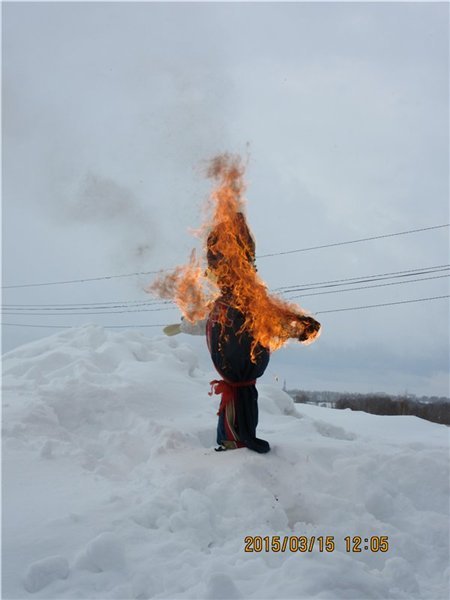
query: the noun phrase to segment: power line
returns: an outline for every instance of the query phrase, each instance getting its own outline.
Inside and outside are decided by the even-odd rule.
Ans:
[[[319,289],[323,287],[337,287],[343,285],[351,285],[347,282],[361,283],[387,279],[393,279],[431,273],[444,271],[450,269],[450,264],[436,266],[424,267],[417,269],[412,269],[401,271],[392,272],[370,275],[348,278],[325,281],[294,285],[275,288],[274,291],[279,291],[285,293],[304,290],[315,289]]]
[[[443,265],[439,265],[392,272],[383,273],[333,280],[293,285],[275,288],[274,292],[290,293],[298,291],[307,291],[313,289],[319,289],[335,287],[340,287],[344,285],[354,285],[362,283],[409,277],[424,274],[431,274],[449,270],[450,266],[448,263]],[[28,309],[33,311],[38,310],[59,310],[63,311],[96,309],[94,310],[146,306],[156,306],[160,305],[165,306],[174,304],[173,300],[151,300],[135,300],[111,301],[88,303],[44,304],[3,304],[3,310],[15,310],[22,311]]]
[[[41,328],[56,328],[60,329],[62,328],[66,329],[79,327],[75,325],[68,325],[70,326],[62,325],[49,325],[29,324],[7,323],[1,323],[1,325],[10,326],[26,327]],[[153,327],[165,327],[167,324],[155,324],[151,325],[99,325],[100,327],[107,328],[125,328],[132,329],[130,328]]]
[[[431,297],[416,299],[393,302],[378,304],[361,306],[336,309],[320,311],[316,313],[314,313],[315,315],[336,312],[340,312],[356,310],[360,310],[370,308],[389,306],[404,304],[419,302],[436,300],[450,297],[450,295],[445,295],[441,296]]]
[[[263,258],[276,256],[308,251],[339,246],[363,242],[368,241],[381,239],[420,232],[442,228],[450,226],[450,224],[440,225],[417,229],[394,233],[375,236],[340,242],[309,247],[286,251],[261,255],[257,257],[258,259]]]
[[[114,311],[108,310],[104,311],[100,310],[91,312],[88,311],[84,312],[72,312],[66,309],[66,312],[55,313],[51,312],[25,312],[26,308],[21,312],[15,312],[19,309],[9,310],[2,309],[2,313],[6,315],[14,315],[37,316],[55,316],[78,315],[89,315],[112,314],[119,314],[141,312],[157,312],[169,310],[174,310],[178,307],[174,306],[173,307],[144,309],[112,310]]]
[[[273,253],[262,255],[258,255],[257,259],[308,251],[345,245],[386,238],[426,231],[449,227],[450,224],[443,224],[434,226],[375,236],[346,241],[338,242],[286,251]],[[60,281],[56,281],[40,283],[22,284],[10,285],[2,286],[2,289],[12,289],[32,287],[71,284],[82,283],[96,281],[145,275],[150,275],[173,270],[177,267],[170,269],[162,269],[158,270],[106,276]]]
[[[336,290],[332,290],[310,293],[297,295],[289,297],[288,300],[310,296],[314,296],[328,294],[339,293],[360,290],[382,287],[405,284],[414,282],[418,282],[449,277],[450,273],[446,275],[443,275],[425,278],[420,278],[406,281],[392,282],[388,283],[365,286],[344,289]]]
[[[96,303],[74,304],[29,304],[31,305],[23,304],[3,304],[2,306],[4,310],[57,310],[65,311],[74,310],[89,310],[91,309],[100,310],[104,308],[108,309],[117,308],[132,308],[140,306],[155,306],[158,304],[173,304],[173,301],[155,302],[146,302],[148,301],[140,302],[126,301],[120,304],[108,303]],[[157,310],[164,310],[162,309],[154,309]]]
[[[82,283],[95,281],[106,280],[136,276],[158,274],[158,273],[168,271],[174,269],[162,269],[158,270],[143,272],[137,272],[125,274],[113,275],[79,279],[51,282],[38,283],[24,284],[1,286],[3,290],[4,289],[21,288],[29,287],[46,286],[68,284]]]
[[[65,312],[53,313],[55,312],[24,312],[30,309],[2,309],[3,315],[42,316],[63,316],[113,314],[119,314],[139,312],[157,312],[169,310],[175,310],[176,306],[171,307],[143,309],[113,310],[100,310],[92,312],[73,312],[68,309],[60,309],[61,311],[65,310]],[[304,297],[353,291],[391,286],[443,278],[449,277],[449,274],[430,277],[414,279],[406,281],[399,281],[387,283],[356,287],[338,290],[331,290],[311,293],[301,294],[289,297],[287,300],[291,300]]]
[[[340,312],[366,309],[370,308],[390,306],[436,300],[450,297],[450,295],[439,296],[431,297],[407,300],[369,305],[344,308],[319,311],[313,314],[317,315],[336,312]],[[78,326],[52,325],[40,325],[16,323],[2,323],[2,325],[8,326],[29,327],[52,328],[65,328],[65,329],[77,327]],[[111,325],[98,325],[105,328],[128,328],[128,329],[144,327],[165,327],[167,324],[155,324],[151,325],[123,325],[119,326]]]
[[[98,302],[72,303],[39,304],[34,303],[32,304],[3,304],[3,306],[16,307],[23,307],[27,308],[36,307],[42,308],[45,307],[49,308],[62,307],[88,307],[99,306],[101,307],[111,305],[118,305],[122,306],[131,305],[143,305],[168,304],[172,302],[172,300],[162,300],[152,299],[144,300],[122,300]]]

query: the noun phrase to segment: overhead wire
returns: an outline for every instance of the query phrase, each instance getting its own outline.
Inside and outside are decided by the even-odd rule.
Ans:
[[[76,325],[54,325],[32,324],[10,323],[1,323],[2,325],[9,326],[27,327],[36,328],[62,328],[66,329],[79,327]],[[165,327],[167,324],[145,324],[133,325],[98,325],[101,327],[110,329],[111,328],[124,328],[131,329],[129,328],[154,327]]]
[[[371,308],[391,306],[429,301],[450,298],[450,294],[446,295],[398,301],[392,302],[350,307],[326,310],[321,310],[313,314],[317,315],[336,312],[341,312],[359,310]],[[72,328],[77,326],[69,325],[53,325],[13,323],[2,323],[2,325],[9,326],[31,327],[54,328]],[[167,324],[153,324],[149,325],[143,324],[135,325],[129,324],[131,325],[122,325],[118,326],[114,325],[101,325],[101,327],[108,328],[125,328],[156,327],[165,327]]]
[[[85,306],[89,307],[96,306],[102,306],[120,304],[120,305],[147,304],[155,305],[156,304],[167,304],[172,302],[171,300],[167,300],[148,298],[150,299],[128,300],[121,300],[97,302],[68,303],[36,304],[37,303],[29,304],[3,304],[3,306],[32,307],[50,307],[48,308],[57,307],[80,307]]]
[[[318,289],[322,287],[335,287],[343,285],[348,285],[355,283],[355,284],[386,279],[393,279],[437,272],[445,271],[450,269],[450,264],[444,264],[446,265],[441,265],[391,272],[347,278],[325,281],[301,284],[279,287],[274,289],[274,291],[280,291],[286,293],[293,291],[297,291],[313,289]]]
[[[410,234],[420,232],[448,227],[450,226],[450,224],[444,224],[440,225],[432,226],[410,230],[388,234],[385,234],[346,241],[326,244],[285,251],[260,255],[257,257],[258,259],[295,253],[304,252],[320,249],[353,244],[363,242]]]
[[[24,312],[28,309],[23,309],[22,313],[19,309],[9,310],[2,309],[2,314],[13,315],[38,316],[55,316],[78,315],[90,315],[113,314],[119,314],[141,312],[157,312],[169,310],[174,310],[178,307],[174,306],[165,308],[152,308],[148,309],[142,308],[136,309],[114,310],[99,310],[91,312],[88,310],[85,312],[75,312],[67,310],[64,312],[55,313],[51,312]]]
[[[170,300],[149,299],[145,301],[140,300],[107,302],[62,304],[22,305],[9,304],[4,306],[3,313],[7,315],[38,316],[49,316],[101,314],[120,314],[134,312],[154,312],[174,309],[175,307],[154,308],[155,306],[171,304]],[[273,290],[288,293],[317,289],[355,285],[390,279],[399,279],[424,274],[430,274],[447,271],[450,265],[437,265],[437,266],[341,279],[297,285],[286,286]],[[399,232],[374,236],[268,254],[258,255],[258,259],[339,246],[433,230],[449,227],[450,223]],[[174,269],[163,269],[156,271],[144,271],[132,273],[71,280],[2,286],[2,289],[22,288],[42,286],[81,283],[135,276],[150,275],[173,270]],[[292,299],[304,296],[325,294],[395,285],[448,277],[448,274],[438,276],[357,287],[349,287],[345,289],[325,291],[294,296],[287,299]],[[377,304],[320,311],[316,314],[339,312],[436,300],[450,297],[446,295]],[[69,328],[74,327],[69,325],[54,325],[11,323],[2,323],[6,326],[56,328]],[[165,327],[161,324],[155,324],[145,325],[102,325],[107,328],[160,327]],[[42,312],[24,312],[28,310],[51,310],[66,311],[60,313]],[[103,311],[104,308],[126,308],[127,310],[111,310]],[[72,312],[75,307],[86,312]],[[87,312],[94,307],[99,307],[93,312]],[[143,306],[152,306],[153,308],[136,308]]]
[[[97,310],[92,312],[89,308],[84,312],[75,312],[69,309],[58,309],[62,312],[25,312],[33,309],[21,308],[2,308],[2,314],[7,315],[38,316],[65,316],[113,314],[119,314],[141,312],[157,312],[171,310],[175,310],[177,306],[157,308],[130,308],[123,310]],[[431,277],[420,278],[408,280],[396,281],[388,283],[378,283],[374,285],[355,287],[337,290],[336,289],[324,291],[308,293],[304,293],[288,297],[287,300],[312,296],[346,292],[377,288],[438,279],[449,277],[450,273],[443,275],[438,275]],[[55,310],[50,307],[47,311]],[[38,311],[43,309],[34,309]]]
[[[104,280],[108,280],[120,278],[132,277],[136,276],[157,274],[161,272],[172,270],[173,269],[162,269],[160,270],[149,271],[143,272],[135,272],[133,273],[94,277],[79,279],[68,280],[38,283],[20,284],[1,286],[2,289],[22,288],[31,287],[46,286],[83,283]]]
[[[445,278],[450,276],[449,274],[437,276],[424,278],[413,279],[406,281],[393,282],[387,283],[364,286],[350,288],[337,290],[332,290],[317,292],[302,294],[297,295],[289,297],[288,300],[305,297],[337,293],[347,292],[368,289],[391,286],[411,283],[415,282],[426,281],[436,279]]]
[[[124,308],[129,307],[131,308],[141,306],[155,306],[158,304],[173,304],[173,301],[166,301],[158,303],[146,301],[124,301],[121,303],[85,303],[77,304],[78,303],[69,304],[2,304],[3,308],[14,310],[64,310],[62,311],[70,310],[84,310],[110,308]]]
[[[384,234],[362,238],[308,247],[260,255],[256,256],[258,260],[264,258],[284,255],[346,245],[410,234],[449,227],[449,223],[446,224],[436,225],[387,234]],[[169,269],[164,269],[149,271],[145,271],[123,274],[60,281],[56,281],[37,283],[6,285],[0,286],[4,289],[12,289],[32,287],[71,284],[113,279],[156,274],[173,270],[174,268]]]
[[[345,285],[355,285],[361,283],[409,277],[422,274],[431,274],[438,273],[450,270],[450,264],[446,264],[399,271],[383,273],[333,280],[310,283],[299,285],[300,284],[274,288],[274,292],[290,293],[298,291],[303,291],[335,287],[341,287]],[[88,303],[44,304],[3,304],[3,309],[10,310],[58,310],[67,311],[75,309],[84,310],[94,309],[99,310],[105,308],[125,308],[129,307],[167,305],[173,304],[173,300],[153,300],[139,300],[111,301]]]
[[[447,298],[450,298],[450,294],[448,295],[437,296],[415,299],[405,300],[393,302],[368,305],[335,309],[327,310],[322,310],[315,313],[315,315],[328,313],[349,311],[366,309],[370,308],[390,306],[420,302],[429,301]]]

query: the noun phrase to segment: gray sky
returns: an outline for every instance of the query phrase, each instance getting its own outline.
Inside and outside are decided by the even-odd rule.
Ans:
[[[202,176],[202,162],[222,151],[250,153],[247,177],[248,220],[256,239],[259,255],[449,223],[448,188],[448,4],[271,3],[98,3],[3,3],[3,285],[59,281],[152,270],[184,263],[195,240],[188,232],[201,222],[201,209],[210,188]],[[318,315],[324,329],[320,340],[308,348],[292,345],[274,354],[264,381],[286,378],[288,387],[337,390],[448,395],[449,317],[447,300]],[[448,264],[448,228],[356,244],[259,259],[259,272],[271,288]],[[141,289],[152,277],[134,277],[66,285],[4,289],[4,305],[81,303],[148,299]],[[449,294],[447,278],[408,284],[299,298],[300,304],[313,312],[391,302]],[[4,315],[5,323],[80,325],[89,321],[109,325],[176,323],[178,310],[98,315]],[[3,351],[58,330],[3,326]],[[185,338],[197,345],[203,365],[209,364],[203,341]],[[148,335],[160,335],[161,329],[141,329]]]

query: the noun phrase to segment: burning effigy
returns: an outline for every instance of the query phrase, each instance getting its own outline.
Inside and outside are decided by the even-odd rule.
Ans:
[[[320,332],[320,324],[297,304],[290,303],[269,292],[256,267],[255,241],[245,219],[244,182],[245,165],[239,156],[221,154],[208,163],[206,175],[215,182],[209,201],[209,215],[199,231],[204,243],[203,256],[199,258],[193,250],[188,265],[178,267],[168,274],[161,274],[146,290],[152,294],[175,302],[182,312],[182,323],[165,327],[165,333],[170,336],[180,332],[196,334],[205,332],[209,351],[215,367],[222,379],[211,382],[213,392],[222,396],[218,414],[217,442],[219,451],[243,446],[261,453],[271,450],[268,442],[255,437],[258,415],[256,381],[264,372],[269,362],[270,353],[280,348],[292,338],[306,345],[315,340]]]

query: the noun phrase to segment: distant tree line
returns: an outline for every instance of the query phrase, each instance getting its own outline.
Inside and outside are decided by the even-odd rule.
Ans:
[[[411,395],[394,396],[383,393],[377,394],[360,394],[329,392],[313,392],[301,390],[293,390],[288,392],[296,403],[314,404],[339,409],[348,409],[380,415],[411,415],[441,424],[450,425],[450,399],[443,397],[418,397]]]

